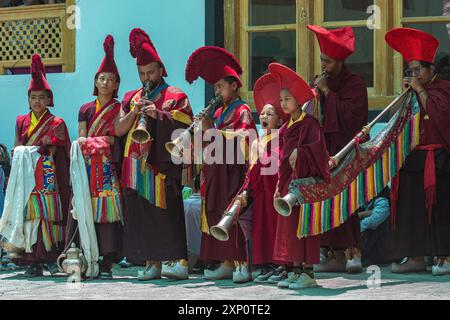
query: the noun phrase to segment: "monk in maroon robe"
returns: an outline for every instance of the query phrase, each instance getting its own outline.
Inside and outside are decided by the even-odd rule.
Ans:
[[[439,45],[439,41],[431,35],[415,29],[405,28],[399,28],[391,31],[386,35],[386,40],[393,48],[401,53],[408,64],[407,76],[403,82],[404,89],[411,88],[415,94],[412,103],[413,112],[420,112],[420,145],[411,153],[397,177],[392,181],[392,214],[394,253],[393,258],[404,260],[392,265],[392,271],[397,273],[416,272],[426,272],[425,256],[436,258],[432,271],[434,276],[450,274],[450,113],[450,82],[437,78],[434,61]]]
[[[282,110],[291,116],[291,120],[280,129],[280,139],[282,146],[279,173],[279,182],[273,198],[281,198],[287,195],[289,191],[289,185],[293,179],[298,179],[310,177],[322,177],[326,182],[330,180],[329,163],[329,157],[319,122],[313,117],[303,112],[301,106],[306,102],[314,98],[312,91],[302,78],[289,68],[278,64],[270,64],[269,70],[279,82]],[[279,216],[278,221],[273,259],[295,267],[293,271],[285,280],[278,282],[278,287],[296,290],[317,286],[313,271],[313,265],[320,262],[320,241],[318,237],[312,237],[300,240],[297,236],[300,210],[297,206],[289,217]]]
[[[350,72],[343,62],[355,51],[355,40],[352,28],[348,27],[330,31],[317,26],[307,26],[316,33],[321,49],[321,61],[323,74],[315,79],[315,86],[319,93],[322,125],[328,151],[331,156],[335,155],[345,147],[368,122],[368,96],[364,79]],[[321,246],[331,250],[325,249],[321,265],[316,266],[316,271],[329,272],[337,271],[362,272],[360,245],[360,232],[359,219],[356,214],[350,218],[340,227],[321,236]],[[347,249],[345,252],[347,260],[346,264],[343,249]]]
[[[132,56],[137,58],[138,72],[144,87],[127,93],[123,99],[120,117],[116,125],[116,134],[126,137],[121,183],[124,199],[124,225],[123,248],[124,254],[130,261],[145,262],[146,268],[138,273],[138,279],[144,281],[160,279],[162,276],[177,280],[188,279],[188,270],[185,219],[182,195],[182,177],[183,167],[174,163],[170,154],[165,148],[165,144],[172,141],[172,132],[177,129],[184,129],[192,123],[192,111],[186,94],[179,89],[166,83],[164,79],[168,74],[163,63],[147,34],[143,30],[135,29],[130,33],[130,44]],[[133,138],[133,134],[137,127],[142,113],[146,115],[146,129],[152,138],[147,142],[138,143]],[[150,84],[150,92],[145,91],[146,83]]]
[[[94,95],[97,99],[82,106],[79,112],[79,144],[85,160],[89,180],[93,211],[93,216],[100,256],[102,257],[100,265],[99,278],[106,280],[112,279],[112,264],[117,261],[120,248],[120,224],[122,220],[122,205],[119,179],[120,163],[120,139],[115,135],[114,124],[121,110],[121,103],[116,100],[120,82],[120,76],[114,60],[114,40],[112,36],[107,36],[104,43],[105,57],[94,79]],[[76,228],[76,222],[70,215],[67,229],[66,242],[72,241]]]
[[[204,204],[202,218],[202,230],[201,259],[209,265],[205,271],[205,278],[213,280],[233,278],[235,283],[247,282],[252,280],[247,263],[246,241],[243,232],[236,224],[229,231],[230,238],[225,243],[216,239],[210,234],[210,228],[218,224],[222,218],[225,212],[244,183],[248,166],[246,161],[237,161],[245,157],[240,143],[241,139],[234,133],[246,133],[249,129],[256,130],[250,107],[239,98],[238,90],[242,85],[239,75],[243,72],[241,66],[235,57],[224,49],[216,47],[203,47],[194,52],[190,58],[186,70],[187,81],[191,83],[200,77],[214,86],[216,95],[221,95],[224,104],[212,115],[212,119],[203,118],[203,130],[216,129],[220,135],[214,144],[221,146],[223,153],[222,158],[203,165],[202,172],[204,177],[201,188]],[[234,146],[233,150],[226,149],[227,140],[231,140]],[[234,152],[231,162],[230,160],[229,152]],[[227,129],[232,132],[228,136]],[[206,148],[204,153],[209,154]]]
[[[31,68],[32,78],[28,93],[31,113],[17,117],[15,146],[39,146],[40,157],[35,170],[35,177],[36,185],[25,210],[25,221],[40,221],[39,227],[37,231],[37,242],[32,248],[32,253],[26,253],[23,258],[23,263],[31,264],[25,272],[25,276],[34,277],[43,275],[43,268],[45,264],[52,275],[58,272],[56,261],[59,255],[64,249],[64,231],[69,209],[70,196],[69,175],[69,158],[70,142],[68,132],[64,121],[60,118],[53,116],[47,106],[53,107],[53,94],[47,81],[44,66],[39,55],[33,55]]]
[[[260,115],[261,126],[265,134],[253,142],[250,154],[250,168],[248,173],[247,182],[244,189],[250,190],[250,198],[251,204],[248,209],[252,216],[251,239],[252,243],[251,252],[252,265],[261,268],[261,274],[255,278],[254,283],[268,283],[284,271],[283,265],[278,268],[277,264],[284,264],[273,259],[274,254],[275,240],[279,215],[274,207],[273,197],[278,181],[278,168],[281,151],[279,137],[279,128],[289,120],[289,115],[284,113],[281,107],[279,95],[280,89],[276,80],[270,73],[259,78],[254,87],[254,99],[257,111]]]

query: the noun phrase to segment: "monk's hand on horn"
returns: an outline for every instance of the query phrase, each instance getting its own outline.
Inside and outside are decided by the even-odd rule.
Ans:
[[[145,105],[142,110],[143,113],[147,115],[147,116],[152,118],[155,119],[157,118],[157,110],[156,105],[152,102],[147,100],[143,103],[145,103]]]
[[[405,77],[403,80],[403,89],[405,90],[411,87],[414,91],[419,92],[424,90],[424,88],[422,84],[418,78],[416,77]]]
[[[325,73],[321,75],[315,77],[314,84],[321,92],[326,94],[329,92],[328,83],[327,77]]]

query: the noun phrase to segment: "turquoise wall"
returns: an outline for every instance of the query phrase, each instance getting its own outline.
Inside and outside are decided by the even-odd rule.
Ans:
[[[144,29],[150,36],[165,64],[169,76],[167,80],[171,84],[179,87],[186,92],[191,101],[195,114],[203,108],[205,97],[205,87],[202,80],[191,86],[184,79],[185,65],[190,54],[199,47],[205,45],[205,0],[133,0],[129,1],[117,0],[80,0],[78,4],[81,15],[81,25],[76,38],[76,69],[75,73],[57,74],[49,74],[48,79],[53,90],[55,98],[55,107],[52,112],[66,121],[72,141],[77,137],[77,118],[79,107],[86,102],[93,100],[93,78],[104,56],[102,43],[108,33],[114,36],[116,44],[116,60],[122,79],[119,95],[121,99],[124,93],[140,86],[135,61],[130,55],[128,37],[131,30],[136,27]],[[14,139],[14,126],[17,115],[28,113],[27,91],[31,76],[14,76],[0,75],[0,142],[12,147]]]

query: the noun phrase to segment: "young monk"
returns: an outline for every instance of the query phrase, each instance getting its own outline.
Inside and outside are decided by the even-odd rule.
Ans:
[[[314,98],[314,94],[305,81],[292,70],[282,65],[275,63],[269,66],[270,73],[277,79],[280,90],[280,100],[283,111],[290,116],[290,120],[280,130],[280,140],[282,144],[281,159],[279,171],[279,179],[274,198],[279,198],[287,195],[290,182],[294,179],[310,177],[321,177],[326,181],[330,180],[329,163],[329,158],[323,134],[318,120],[302,111],[302,104]],[[313,271],[313,265],[320,261],[320,241],[318,236],[300,240],[297,236],[297,228],[299,221],[299,208],[295,208],[291,216],[287,217],[279,216],[275,240],[274,261],[281,261],[288,265],[294,265],[293,272],[289,274],[288,279],[278,282],[278,287],[296,290],[317,286]]]
[[[95,76],[94,83],[94,95],[97,99],[82,106],[79,112],[79,142],[85,160],[90,186],[90,193],[92,201],[93,213],[97,239],[101,259],[99,278],[107,280],[112,278],[112,267],[114,260],[118,258],[120,223],[122,219],[121,196],[119,178],[120,161],[118,157],[120,149],[120,143],[114,129],[114,123],[121,111],[121,103],[117,100],[120,81],[120,76],[114,58],[114,39],[109,34],[104,43],[105,56],[100,67]]]
[[[253,202],[252,211],[252,248],[251,253],[253,266],[261,268],[261,274],[253,281],[257,283],[266,283],[273,279],[283,271],[284,267],[278,268],[273,258],[278,216],[273,203],[273,196],[278,180],[278,165],[280,153],[280,143],[278,135],[278,129],[289,120],[289,115],[283,112],[279,98],[280,88],[275,78],[270,73],[259,78],[254,87],[254,99],[256,108],[260,116],[260,123],[264,132],[262,137],[252,143],[250,157],[250,168],[245,188],[250,190],[250,196]]]
[[[204,178],[202,185],[204,203],[202,219],[202,232],[201,259],[210,265],[205,271],[205,278],[212,280],[225,279],[232,279],[237,283],[247,282],[252,280],[246,260],[247,256],[244,234],[238,226],[232,226],[230,233],[230,239],[226,242],[221,242],[210,235],[209,229],[220,222],[224,213],[243,184],[247,170],[247,163],[239,163],[237,160],[241,151],[236,148],[232,164],[227,161],[226,139],[240,140],[236,136],[228,135],[226,130],[245,133],[250,129],[257,130],[249,106],[239,98],[239,88],[243,86],[240,77],[242,69],[237,59],[225,49],[217,47],[202,47],[193,53],[188,62],[186,70],[186,78],[189,84],[201,77],[207,82],[214,86],[216,95],[220,95],[223,100],[223,106],[218,109],[211,119],[204,118],[202,125],[203,130],[214,129],[219,130],[223,136],[219,137],[223,147],[223,158],[220,163],[204,164],[202,171]]]
[[[24,263],[30,264],[24,276],[35,277],[43,276],[43,266],[46,265],[51,274],[59,272],[55,262],[64,247],[64,226],[68,215],[70,197],[69,176],[69,156],[70,142],[68,132],[64,121],[60,118],[53,116],[48,108],[54,106],[53,99],[53,93],[47,80],[43,63],[39,55],[32,56],[31,72],[32,78],[28,92],[30,113],[17,117],[16,128],[15,147],[22,146],[38,146],[39,159],[34,172],[35,180],[35,185],[24,211],[25,217],[22,231],[30,241],[25,241],[31,246],[31,250],[27,250],[23,257]],[[16,180],[16,184],[22,181]]]

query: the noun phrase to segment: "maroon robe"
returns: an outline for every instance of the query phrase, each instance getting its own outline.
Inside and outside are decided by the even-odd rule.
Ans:
[[[187,128],[186,124],[177,120],[176,116],[182,113],[192,120],[192,112],[188,98],[179,88],[168,86],[152,99],[157,108],[157,119],[148,119],[148,130],[153,139],[148,157],[146,162],[157,172],[166,175],[165,184],[165,191],[167,208],[163,209],[156,206],[140,195],[137,191],[122,185],[124,202],[123,255],[133,262],[156,261],[166,261],[187,259],[186,232],[184,210],[182,195],[182,166],[173,164],[171,156],[165,148],[165,144],[172,141],[172,134],[174,130]],[[142,97],[142,89],[127,93],[122,103],[122,108],[126,114],[130,112],[133,101]],[[140,157],[138,144],[132,143],[129,156],[124,161],[131,157]],[[125,174],[122,170],[122,180]]]
[[[56,171],[55,173],[59,195],[61,203],[61,220],[47,223],[50,225],[65,227],[69,211],[70,197],[69,157],[70,147],[70,141],[69,136],[65,122],[61,118],[55,117],[48,111],[40,121],[36,128],[32,131],[30,136],[27,134],[31,124],[31,111],[29,114],[18,116],[16,123],[16,133],[19,144],[24,146],[28,145],[39,146],[38,152],[42,155],[48,154],[51,146],[56,147],[56,152],[53,156]],[[40,227],[38,233],[38,242],[32,247],[33,252],[29,254],[25,254],[23,260],[29,263],[45,263],[56,262],[57,258],[64,248],[64,242],[55,244],[51,251],[47,252],[44,245],[42,232]],[[34,141],[30,141],[30,138],[36,136],[34,135],[41,130]]]
[[[289,123],[285,124],[280,130],[280,139],[282,142],[282,149],[281,162],[279,172],[279,190],[281,197],[287,195],[290,182],[294,179],[298,179],[310,177],[321,177],[328,182],[330,175],[328,163],[329,157],[326,147],[324,138],[318,121],[310,115],[306,115],[303,120],[294,124],[289,128]],[[304,239],[297,238],[297,231],[299,220],[300,208],[297,206],[289,217],[278,216],[278,221],[273,260],[287,263],[298,262],[302,262],[310,265],[320,263],[320,241],[319,237],[311,237]],[[296,169],[294,172],[289,162],[289,158],[295,149],[297,149],[297,158]]]
[[[109,269],[109,264],[113,262],[112,260],[117,259],[117,255],[120,250],[120,222],[113,223],[95,223],[96,233],[100,255],[104,258],[106,269]],[[111,163],[111,169],[116,178],[121,179],[119,174],[121,155],[121,142],[120,138],[116,137],[114,130],[114,119],[120,112],[120,102],[114,99],[104,106],[99,112],[99,114],[106,108],[111,106],[111,109],[106,116],[102,118],[101,122],[105,136],[115,136],[115,144],[110,147]],[[86,122],[88,131],[90,130],[97,115],[96,111],[97,105],[97,99],[82,106],[79,111],[78,122]],[[77,225],[77,221],[73,219],[72,215],[69,215],[66,231],[66,243],[69,243],[74,237]],[[88,138],[100,138],[100,136],[93,134]],[[78,236],[74,241],[79,242]],[[109,129],[104,128],[109,127]]]
[[[339,75],[333,78],[328,78],[328,85],[330,92],[328,96],[320,95],[320,101],[323,111],[323,129],[327,147],[330,156],[334,156],[343,149],[368,122],[368,96],[366,86],[362,78],[349,72],[345,64],[343,69]],[[358,216],[355,215],[350,218],[340,227],[321,236],[321,245],[323,246],[341,249],[360,246],[360,222]]]
[[[419,98],[421,113],[421,121],[420,146],[410,154],[399,174],[398,187],[398,199],[393,199],[392,205],[396,207],[396,215],[393,214],[394,230],[393,236],[394,250],[393,258],[398,259],[406,257],[437,256],[450,256],[450,82],[443,80],[436,80],[425,87],[428,95],[427,103],[424,109]],[[430,161],[434,160],[436,180],[435,196],[433,196],[435,202],[430,212],[427,208],[427,193],[425,189],[425,171],[427,167],[427,158],[429,151],[419,150],[433,145]],[[427,174],[427,178],[433,174],[433,170]]]
[[[249,172],[248,184],[247,188],[251,189],[252,207],[252,249],[252,265],[261,265],[274,263],[273,257],[278,219],[278,214],[274,207],[274,203],[273,198],[278,180],[278,167],[273,175],[263,174],[263,169],[268,170],[274,163],[278,165],[281,151],[280,148],[272,149],[272,142],[279,142],[279,138],[272,136],[264,147],[264,153],[251,168]]]
[[[234,164],[226,164],[225,160],[227,156],[227,152],[225,147],[223,154],[224,164],[212,164],[203,166],[204,181],[202,183],[202,196],[205,197],[205,211],[208,227],[209,228],[218,224],[234,198],[245,182],[245,177],[247,170],[247,164],[237,164],[237,155],[240,150],[235,138],[235,160]],[[230,237],[228,241],[224,242],[217,240],[209,234],[203,233],[202,238],[200,258],[205,262],[210,263],[226,261],[247,261],[246,244],[245,237],[240,227],[235,224],[231,229],[229,233]],[[222,130],[230,129],[237,130],[256,129],[250,109],[244,102],[235,108],[224,120],[224,121],[217,126],[217,121],[222,115],[224,108],[220,108],[216,113],[214,117],[217,129]],[[222,137],[221,141],[225,146],[225,137]]]

